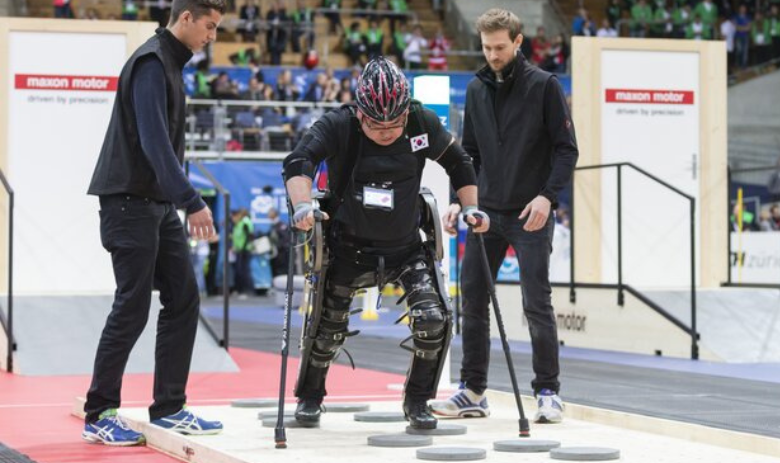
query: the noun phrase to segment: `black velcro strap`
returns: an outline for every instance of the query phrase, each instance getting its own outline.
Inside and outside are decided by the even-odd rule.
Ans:
[[[312,357],[309,362],[311,367],[312,366],[318,368],[328,368],[334,360],[323,361],[320,361],[315,359]]]
[[[413,336],[409,336],[401,342],[400,347],[405,350],[412,352],[416,358],[419,358],[425,360],[437,360],[442,349],[442,345],[433,349],[423,349],[416,346],[408,346],[407,342],[413,339]],[[432,345],[434,343],[429,341]]]
[[[345,311],[329,309],[323,309],[323,317],[332,322],[339,323],[345,322],[349,319],[350,313],[349,311]]]
[[[333,333],[320,333],[316,336],[318,340],[331,340],[335,342],[343,341],[345,339],[356,335],[360,333],[360,330],[356,330],[352,331],[342,332],[344,331]]]

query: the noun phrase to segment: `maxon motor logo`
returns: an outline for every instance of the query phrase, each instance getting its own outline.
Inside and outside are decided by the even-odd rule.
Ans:
[[[694,105],[694,92],[683,90],[653,90],[631,89],[606,89],[605,96],[606,103],[623,103],[646,104]]]
[[[118,83],[118,77],[98,76],[49,75],[15,74],[15,89],[20,90],[46,90],[89,91],[116,91]]]

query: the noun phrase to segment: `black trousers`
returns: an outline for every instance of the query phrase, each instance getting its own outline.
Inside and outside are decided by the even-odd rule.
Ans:
[[[339,246],[331,244],[331,250],[335,256],[330,263],[325,284],[326,296],[330,295],[327,288],[336,286],[350,288],[350,297],[359,289],[377,286],[377,266],[357,264],[352,253],[345,254],[340,251]],[[408,371],[404,394],[405,400],[413,402],[424,402],[435,396],[434,383],[437,378],[439,361],[415,359]],[[407,276],[411,272],[401,273],[416,262],[426,262],[421,246],[417,245],[412,248],[386,254],[388,259],[403,257],[396,265],[388,265],[385,270],[385,281],[390,282],[397,280],[404,286],[405,291],[410,291],[414,283]],[[317,368],[309,366],[305,377],[300,379],[299,398],[321,400],[327,394],[325,386],[328,368]],[[433,270],[426,264],[426,270],[434,280]],[[324,309],[332,309],[324,304]],[[446,355],[446,351],[439,354]]]
[[[532,347],[532,360],[535,377],[531,384],[535,392],[545,388],[558,392],[560,387],[559,380],[558,342],[556,322],[551,300],[551,286],[549,280],[549,268],[554,222],[552,214],[543,228],[534,232],[523,231],[524,220],[518,220],[516,213],[506,214],[485,210],[491,221],[491,228],[484,236],[485,248],[494,280],[508,248],[512,246],[518,256],[524,313],[528,321]],[[479,247],[475,235],[468,233],[461,280],[463,303],[463,317],[462,332],[463,352],[461,379],[470,390],[481,394],[487,387],[488,368],[490,357],[490,325],[489,296],[482,266]],[[502,307],[503,310],[515,310],[509,307]]]
[[[254,283],[252,277],[250,264],[252,255],[250,252],[245,250],[246,251],[241,251],[236,254],[235,271],[235,289],[240,294],[250,295],[254,293]]]
[[[183,226],[173,205],[127,195],[100,196],[100,228],[102,245],[111,255],[117,288],[113,305],[100,339],[96,356],[92,381],[85,406],[86,422],[94,422],[105,409],[119,408],[123,373],[130,353],[147,322],[153,288],[160,290],[160,301],[163,307],[159,315],[156,341],[153,403],[149,410],[151,420],[178,412],[186,402],[185,390],[188,378],[199,313],[199,294]]]

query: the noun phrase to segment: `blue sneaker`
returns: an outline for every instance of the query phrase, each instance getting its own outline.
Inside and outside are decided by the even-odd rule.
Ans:
[[[466,418],[471,417],[488,417],[490,413],[487,400],[483,395],[479,395],[461,385],[458,392],[445,401],[431,402],[430,407],[433,414],[441,416]]]
[[[218,421],[208,421],[197,417],[185,407],[177,413],[151,421],[151,424],[185,435],[211,435],[220,433],[223,429],[223,424]]]
[[[537,423],[558,423],[562,422],[564,406],[559,396],[553,391],[549,389],[541,389],[536,395],[538,410],[534,420]]]
[[[118,416],[116,409],[108,409],[100,414],[98,421],[91,423],[86,423],[81,437],[88,442],[93,443],[99,443],[111,446],[131,446],[145,444],[145,437],[140,433],[132,430],[122,418]]]

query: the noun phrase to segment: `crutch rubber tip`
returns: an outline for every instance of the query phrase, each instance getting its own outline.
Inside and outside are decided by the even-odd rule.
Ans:
[[[530,437],[530,430],[529,423],[527,419],[520,419],[519,422],[519,436],[522,437]]]
[[[286,439],[286,435],[285,431],[283,427],[276,427],[275,430],[275,449],[287,449]]]

